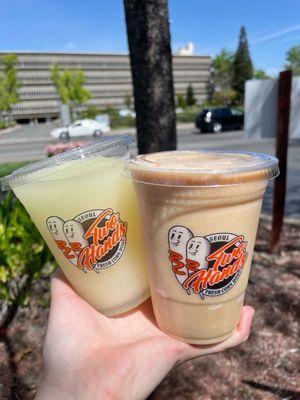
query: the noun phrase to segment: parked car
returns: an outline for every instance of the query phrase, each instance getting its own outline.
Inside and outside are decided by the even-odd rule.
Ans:
[[[135,111],[128,109],[122,109],[118,111],[119,116],[124,117],[128,117],[135,118],[136,116],[136,115]]]
[[[225,130],[242,129],[244,124],[244,112],[238,109],[230,108],[222,107],[224,108],[211,108],[203,109],[202,112],[197,115],[195,123],[196,127],[200,129],[202,133],[209,132],[217,133]]]
[[[97,121],[89,119],[85,119],[81,120],[78,120],[73,123],[67,127],[62,127],[52,130],[50,134],[55,138],[66,139],[74,137],[86,136],[90,136],[99,137],[106,133],[110,131],[110,127],[108,123],[102,122]]]

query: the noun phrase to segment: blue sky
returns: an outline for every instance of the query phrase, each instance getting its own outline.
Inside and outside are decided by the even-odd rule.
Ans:
[[[300,0],[222,0],[207,1],[195,0],[169,0],[169,6],[171,26],[172,46],[174,50],[190,41],[195,43],[197,54],[207,54],[213,56],[219,52],[223,46],[232,51],[236,48],[239,29],[242,24],[246,25],[252,58],[256,68],[264,68],[268,73],[275,74],[284,66],[286,52],[290,47],[300,44]],[[127,52],[127,43],[123,4],[122,0],[72,0],[0,0],[0,50],[77,51]]]

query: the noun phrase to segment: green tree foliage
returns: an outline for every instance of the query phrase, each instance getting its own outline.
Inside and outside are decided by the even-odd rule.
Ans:
[[[269,75],[267,75],[267,73],[265,71],[261,69],[256,69],[258,70],[254,70],[253,77],[255,79],[271,79]]]
[[[130,109],[132,105],[132,99],[130,95],[128,93],[124,98],[124,103],[127,109]]]
[[[222,49],[219,55],[217,55],[213,61],[214,81],[213,96],[212,94],[211,103],[217,106],[231,105],[235,98],[235,92],[232,88],[233,68],[234,58],[234,54],[226,49]]]
[[[213,61],[214,79],[214,83],[216,88],[220,90],[226,90],[230,88],[232,83],[233,70],[234,54],[226,49],[222,49],[219,55],[216,56]]]
[[[177,106],[184,109],[185,108],[186,108],[187,103],[185,98],[182,94],[178,94],[177,97]]]
[[[2,117],[12,112],[13,107],[19,100],[18,89],[22,86],[18,81],[15,66],[17,62],[17,56],[14,54],[6,54],[0,58],[0,63],[3,67],[2,72],[0,69],[0,112]]]
[[[51,69],[51,76],[57,92],[62,102],[62,103],[70,105],[71,114],[73,115],[76,106],[81,105],[91,98],[91,92],[85,88],[83,86],[85,79],[84,72],[81,70],[66,70],[60,71],[57,65],[53,65]]]
[[[300,45],[299,45],[291,48],[290,48],[286,54],[286,59],[288,63],[285,67],[288,69],[292,70],[295,75],[300,75]]]
[[[192,86],[190,83],[187,88],[186,95],[186,104],[187,106],[191,106],[195,105],[196,101],[196,99],[194,95],[194,91]]]
[[[7,327],[13,318],[19,306],[27,303],[29,299],[32,284],[43,276],[48,276],[53,270],[54,264],[48,262],[54,259],[31,219],[20,202],[13,197],[9,192],[0,202],[0,317],[0,326]],[[48,269],[44,266],[48,264]]]
[[[244,100],[245,82],[253,77],[253,67],[249,50],[247,38],[246,31],[243,25],[240,30],[238,47],[235,56],[233,66],[233,76],[232,87],[236,93],[236,102],[239,104],[243,103]]]
[[[216,91],[215,92],[213,98],[212,104],[216,106],[231,106],[234,102],[236,97],[236,93],[231,87]]]

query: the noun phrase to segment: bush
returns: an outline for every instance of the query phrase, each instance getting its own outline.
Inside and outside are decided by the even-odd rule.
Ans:
[[[23,162],[14,162],[2,164],[0,164],[0,178],[9,174],[16,169],[20,168],[33,162],[31,161],[25,161]],[[1,189],[0,191],[0,198],[1,196]]]
[[[177,106],[180,108],[185,109],[186,105],[187,106],[185,97],[181,94],[178,94],[177,97]]]
[[[192,85],[190,83],[187,88],[186,95],[186,102],[187,106],[192,106],[196,104],[196,99],[194,95],[194,90]]]
[[[194,107],[189,108],[185,109],[185,111],[181,113],[176,115],[176,118],[177,122],[187,123],[188,122],[194,122],[196,117],[199,112],[198,108]]]
[[[52,255],[30,217],[22,205],[14,196],[10,191],[0,199],[0,305],[0,326],[7,327],[11,321],[17,310],[20,305],[25,305],[29,302],[31,288],[34,282],[39,280],[43,277],[48,277],[55,267]]]
[[[93,106],[88,106],[84,112],[83,113],[82,117],[84,118],[91,119],[95,119],[96,116],[100,113],[97,107]]]
[[[106,107],[105,109],[101,109],[101,110],[93,106],[89,106],[84,112],[83,114],[83,118],[88,118],[95,119],[96,115],[107,114],[109,115],[111,129],[131,127],[135,127],[135,118],[133,118],[129,116],[123,117],[119,115],[118,110],[112,107]]]
[[[15,126],[16,122],[13,120],[0,120],[0,129],[4,129]]]
[[[89,142],[79,141],[70,141],[72,142],[61,143],[57,143],[52,145],[48,145],[45,150],[46,152],[47,157],[49,157],[68,151],[79,147],[83,147],[89,144]]]

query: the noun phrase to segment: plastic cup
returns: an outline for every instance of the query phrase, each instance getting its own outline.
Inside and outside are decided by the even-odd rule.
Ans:
[[[146,271],[144,249],[141,236],[140,223],[137,210],[138,206],[132,183],[121,175],[124,161],[130,157],[129,146],[133,141],[128,134],[108,140],[104,140],[86,147],[70,151],[40,162],[34,163],[16,171],[2,179],[2,189],[11,188],[29,213],[65,275],[79,295],[98,310],[109,316],[128,311],[141,303],[149,297],[148,277]]]
[[[210,344],[224,340],[234,332],[240,318],[249,275],[254,245],[263,197],[268,181],[278,175],[278,160],[273,156],[251,153],[196,152],[186,152],[174,151],[139,156],[126,164],[126,175],[132,178],[139,202],[143,233],[146,245],[151,294],[156,319],[160,328],[170,335],[185,342],[196,344]]]

